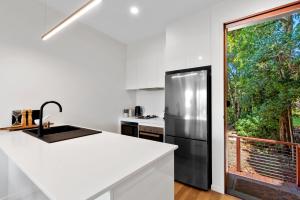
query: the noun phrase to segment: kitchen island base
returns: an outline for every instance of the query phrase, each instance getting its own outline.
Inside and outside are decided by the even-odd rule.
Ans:
[[[104,200],[174,200],[174,153],[171,152],[134,173],[130,175],[118,183],[99,193],[87,199]],[[13,161],[5,155],[5,153],[0,150],[0,178],[1,176],[0,185],[0,199],[7,200],[13,199],[36,200],[46,200],[51,199],[38,187],[15,165]]]

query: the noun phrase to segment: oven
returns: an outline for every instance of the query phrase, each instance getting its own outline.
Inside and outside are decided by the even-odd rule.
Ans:
[[[161,142],[165,141],[164,140],[164,129],[162,128],[146,126],[139,126],[139,137],[145,139]]]
[[[121,134],[124,135],[135,137],[138,137],[139,130],[138,129],[138,123],[132,122],[128,122],[122,121],[121,124]]]

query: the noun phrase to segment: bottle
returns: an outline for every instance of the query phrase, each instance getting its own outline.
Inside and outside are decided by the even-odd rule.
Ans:
[[[22,110],[21,126],[24,127],[28,126],[27,125],[27,115],[26,117],[27,111],[26,110]]]
[[[32,127],[33,123],[32,116],[32,110],[30,109],[28,109],[28,118],[27,119],[28,123],[27,121],[28,127]]]

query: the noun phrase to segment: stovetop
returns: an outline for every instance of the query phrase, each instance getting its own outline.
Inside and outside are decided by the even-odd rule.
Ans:
[[[145,116],[140,116],[135,118],[142,119],[151,119],[158,118],[158,116],[154,115],[149,115]]]

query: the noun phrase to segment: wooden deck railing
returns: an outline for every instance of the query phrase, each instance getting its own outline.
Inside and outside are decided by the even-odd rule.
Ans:
[[[284,180],[289,179],[296,183],[299,188],[300,186],[300,144],[280,141],[265,139],[249,137],[233,136],[228,136],[236,141],[235,158],[236,169],[239,173],[243,171],[242,161],[245,162],[241,156],[242,152],[242,145],[251,145],[251,149],[244,148],[243,150],[248,152],[250,156],[247,159],[247,161],[252,167],[266,176],[272,177]]]

